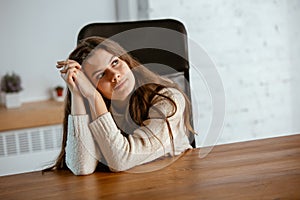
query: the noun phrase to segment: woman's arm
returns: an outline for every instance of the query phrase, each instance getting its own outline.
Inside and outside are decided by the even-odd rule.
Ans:
[[[92,120],[94,120],[98,117],[108,112],[106,105],[101,94],[97,91],[91,96],[88,96],[87,99],[89,104]]]
[[[84,103],[84,99],[82,95],[78,86],[78,82],[82,81],[82,74],[80,70],[81,66],[77,63],[72,61],[63,61],[58,63],[58,69],[68,64],[68,69],[61,69],[62,77],[66,82],[71,93],[71,115],[68,116],[68,128],[66,149],[66,163],[69,169],[76,175],[85,175],[93,173],[98,163],[102,156],[101,155],[100,150],[96,148],[92,135],[88,127],[89,120]]]
[[[76,175],[87,175],[93,173],[97,166],[98,162],[101,158],[100,150],[96,148],[93,137],[88,127],[90,121],[88,116],[86,113],[86,109],[84,103],[83,97],[80,95],[72,95],[71,100],[72,98],[71,109],[71,115],[68,116],[68,131],[66,149],[66,163],[69,169]]]
[[[101,155],[99,149],[97,149],[92,136],[88,127],[89,119],[88,115],[69,115],[68,120],[68,131],[66,149],[65,147],[66,153],[66,163],[69,169],[76,175],[85,175],[93,173],[97,166],[98,162],[101,158]]]
[[[111,113],[106,113],[98,118],[90,124],[90,128],[97,144],[101,149],[101,151],[107,163],[106,163],[113,171],[123,171],[133,167],[156,159],[169,153],[172,153],[172,149],[170,141],[169,131],[167,123],[165,119],[159,119],[157,110],[163,113],[167,116],[174,111],[171,102],[164,100],[156,104],[154,109],[150,109],[149,114],[150,119],[145,121],[146,126],[143,126],[135,130],[133,134],[130,134],[126,137],[123,136],[113,120]],[[173,133],[174,139],[183,138],[174,145],[181,146],[177,150],[187,149],[191,147],[185,134],[186,130],[183,124],[183,114],[185,103],[184,97],[182,95],[178,90],[170,89],[171,97],[175,102],[177,106],[177,109],[174,115],[168,119]]]

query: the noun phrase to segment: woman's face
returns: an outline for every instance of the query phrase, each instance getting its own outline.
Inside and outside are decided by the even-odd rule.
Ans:
[[[109,99],[116,100],[125,100],[130,94],[133,91],[135,83],[135,79],[133,74],[126,62],[113,55],[106,51],[102,49],[98,49],[85,61],[83,67],[86,74],[91,81],[104,96]]]

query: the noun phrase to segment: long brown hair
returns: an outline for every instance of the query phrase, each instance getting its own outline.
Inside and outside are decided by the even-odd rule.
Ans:
[[[70,53],[69,59],[77,61],[81,66],[89,56],[93,55],[93,51],[100,48],[104,50],[126,62],[132,71],[135,77],[136,85],[141,85],[132,93],[129,103],[129,113],[132,120],[139,126],[144,126],[143,122],[148,118],[148,112],[151,106],[159,101],[166,99],[173,105],[173,113],[168,116],[162,116],[166,119],[174,115],[177,109],[176,103],[166,94],[159,92],[165,88],[175,88],[181,91],[176,84],[152,72],[142,65],[117,43],[108,39],[100,37],[89,37],[79,42],[74,51]],[[65,161],[65,150],[67,138],[68,117],[71,112],[71,94],[68,89],[65,101],[65,105],[63,125],[63,134],[61,151],[54,165],[51,167],[45,170],[46,171],[53,169],[67,169]],[[190,123],[190,114],[191,112],[190,103],[186,95],[182,92],[185,98],[186,104],[184,112],[184,122],[186,127],[191,133],[195,133]],[[103,97],[108,108],[110,107],[111,101]],[[172,133],[169,132],[173,150],[174,152],[174,146]],[[170,132],[170,126],[167,120],[168,127]],[[140,70],[133,70],[138,67]],[[147,83],[149,84],[142,84]]]

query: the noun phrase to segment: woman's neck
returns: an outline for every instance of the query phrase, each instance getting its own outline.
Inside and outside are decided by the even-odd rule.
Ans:
[[[124,114],[126,110],[129,103],[129,98],[128,98],[124,100],[113,100],[112,102],[112,106],[113,110],[120,114]]]

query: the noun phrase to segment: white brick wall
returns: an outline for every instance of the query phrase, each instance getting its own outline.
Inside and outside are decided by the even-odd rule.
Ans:
[[[223,82],[226,98],[226,117],[222,135],[218,143],[227,143],[296,133],[300,131],[300,110],[299,106],[300,98],[299,86],[300,80],[299,76],[300,66],[300,22],[300,0],[247,0],[243,1],[235,0],[212,0],[208,1],[200,0],[149,0],[149,15],[151,19],[162,18],[173,18],[182,21],[186,26],[189,36],[204,48],[215,62]],[[208,94],[201,82],[192,77],[193,81],[192,90],[199,97],[196,103],[200,113],[197,128],[200,133],[207,131],[211,110]],[[197,139],[201,142],[201,136]]]

